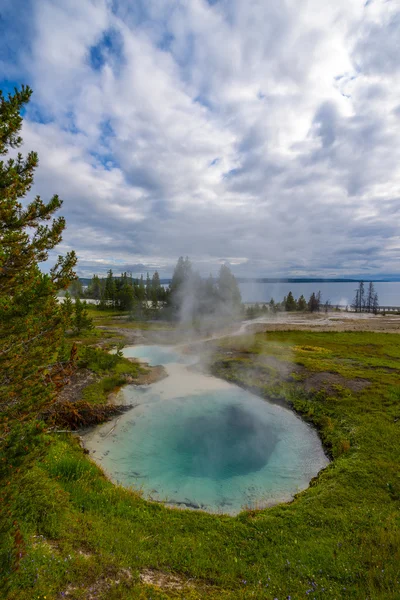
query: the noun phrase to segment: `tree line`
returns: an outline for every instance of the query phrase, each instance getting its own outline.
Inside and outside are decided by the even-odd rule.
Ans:
[[[255,318],[264,314],[282,312],[319,312],[323,310],[327,311],[331,309],[331,304],[329,300],[322,302],[322,295],[320,291],[312,293],[307,301],[303,294],[296,300],[291,290],[289,293],[284,298],[282,302],[276,302],[273,298],[267,303],[262,304],[257,303],[247,308],[246,313],[247,318]]]
[[[309,312],[311,313],[323,311],[327,312],[332,309],[332,304],[328,299],[323,303],[321,291],[313,292],[307,301],[303,294],[297,299],[294,298],[293,294],[290,290],[288,295],[284,297],[283,302],[275,302],[273,298],[267,303],[257,303],[246,308],[246,318],[255,318],[269,313],[286,312]],[[375,290],[374,285],[371,281],[366,292],[364,282],[360,282],[358,289],[356,290],[356,294],[351,306],[355,312],[367,312],[377,314],[379,307],[378,295]],[[339,310],[338,305],[335,309]]]
[[[119,276],[115,276],[110,268],[106,277],[93,276],[87,288],[83,289],[82,283],[77,279],[72,282],[68,289],[69,294],[78,301],[82,299],[95,299],[99,309],[109,308],[129,312],[132,317],[141,318],[149,317],[188,321],[215,315],[231,317],[240,313],[242,305],[241,296],[237,281],[227,265],[222,265],[215,280],[211,275],[204,280],[194,269],[189,258],[180,257],[176,264],[170,285],[166,287],[161,284],[159,275],[157,271],[150,277],[148,272],[146,278],[133,278],[131,274],[124,272]]]
[[[118,276],[114,276],[113,271],[110,269],[104,278],[94,275],[85,291],[79,279],[73,281],[69,287],[69,293],[75,298],[96,300],[100,309],[111,308],[123,311],[135,311],[143,308],[144,302],[148,308],[151,307],[156,310],[161,302],[161,305],[167,301],[168,291],[161,285],[159,274],[156,270],[152,277],[148,273],[145,281],[143,275],[139,278],[133,278],[130,273],[125,272]]]

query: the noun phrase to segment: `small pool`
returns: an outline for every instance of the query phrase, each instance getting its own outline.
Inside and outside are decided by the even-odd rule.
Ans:
[[[176,348],[157,346],[137,346],[124,349],[125,356],[136,357],[152,364],[164,364],[168,374],[168,378],[149,386],[126,386],[122,392],[125,401],[136,407],[121,416],[117,423],[107,424],[95,430],[86,442],[93,455],[114,480],[143,491],[145,497],[172,505],[202,509],[210,512],[236,514],[246,507],[263,507],[291,499],[295,493],[307,487],[311,478],[327,465],[328,461],[316,431],[289,410],[269,402],[226,382],[193,369],[193,357],[187,358]]]

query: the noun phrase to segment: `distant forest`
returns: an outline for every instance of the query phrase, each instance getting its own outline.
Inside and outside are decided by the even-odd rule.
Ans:
[[[75,298],[96,300],[100,309],[110,308],[129,312],[132,318],[140,319],[153,318],[187,321],[217,317],[230,318],[239,316],[253,319],[268,313],[287,312],[327,312],[333,308],[329,300],[323,301],[321,291],[313,292],[307,300],[302,294],[297,300],[291,291],[284,298],[282,302],[276,302],[273,298],[267,303],[255,303],[246,307],[242,303],[238,282],[227,265],[222,265],[216,279],[211,276],[204,279],[194,270],[188,257],[179,257],[173,276],[168,285],[162,282],[157,271],[150,277],[148,272],[146,277],[133,278],[131,274],[125,272],[116,277],[110,268],[106,278],[101,278],[96,275],[87,280],[87,286],[83,287],[81,279],[74,280],[67,291]],[[379,304],[373,282],[369,282],[368,289],[361,280],[351,307],[355,312],[378,312]]]
[[[84,288],[80,279],[75,279],[68,288],[68,292],[74,299],[87,299],[96,300],[99,309],[111,308],[121,311],[128,311],[133,318],[164,318],[172,320],[190,321],[212,317],[229,318],[242,315],[242,303],[240,291],[236,280],[228,266],[222,265],[216,279],[211,276],[204,280],[193,268],[189,258],[179,257],[173,276],[168,287],[162,284],[157,270],[151,277],[147,272],[147,277],[133,278],[131,274],[124,272],[119,276],[115,276],[110,268],[105,279],[94,275]]]

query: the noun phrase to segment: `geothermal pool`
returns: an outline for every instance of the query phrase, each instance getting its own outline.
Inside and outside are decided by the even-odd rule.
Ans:
[[[197,357],[181,355],[176,348],[160,346],[133,346],[124,349],[125,356],[138,358],[152,365],[164,364],[168,375],[166,379],[148,386],[126,385],[116,401],[134,405],[132,409],[114,421],[97,428],[85,438],[85,443],[92,456],[112,479],[126,486],[142,490],[144,497],[172,505],[201,509],[211,512],[236,514],[246,507],[263,507],[291,499],[295,493],[307,487],[311,478],[327,465],[328,461],[316,431],[289,410],[264,400],[231,384],[200,372],[193,367]]]

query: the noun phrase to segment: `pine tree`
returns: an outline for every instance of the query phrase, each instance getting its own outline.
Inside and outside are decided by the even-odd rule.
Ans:
[[[68,291],[65,295],[65,298],[63,303],[62,306],[64,313],[67,317],[69,322],[73,322],[72,321],[74,310],[74,305],[70,295]]]
[[[163,299],[162,298],[162,287],[160,281],[159,272],[155,271],[152,278],[151,285],[151,297],[153,305],[153,309],[158,307],[158,302]]]
[[[89,285],[88,288],[86,297],[97,300],[100,300],[101,296],[101,285],[99,277],[97,275],[93,275],[93,276]]]
[[[305,295],[301,295],[298,300],[297,303],[297,310],[300,311],[304,312],[307,308],[307,302],[304,296]]]
[[[82,298],[83,294],[83,289],[81,281],[77,278],[71,282],[71,283],[68,289],[69,292],[73,298]]]
[[[134,302],[134,291],[133,287],[129,284],[127,280],[126,280],[121,289],[117,292],[117,296],[118,306],[120,310],[128,311],[132,310]]]
[[[308,302],[308,310],[311,312],[317,312],[320,310],[321,302],[321,292],[319,291],[316,295],[313,291]]]
[[[49,274],[42,273],[38,264],[48,259],[48,252],[60,242],[66,221],[61,217],[53,219],[54,214],[63,204],[56,194],[47,204],[38,196],[24,206],[20,200],[29,192],[33,183],[34,172],[38,164],[38,155],[31,151],[25,159],[19,152],[16,157],[0,162],[0,411],[22,418],[33,408],[37,411],[52,398],[54,387],[49,376],[50,365],[54,360],[61,345],[68,319],[67,313],[56,300],[57,290],[66,289],[75,276],[73,269],[76,263],[76,258],[73,252],[59,258]],[[22,124],[21,109],[29,102],[32,92],[28,87],[24,86],[6,99],[0,91],[0,155],[7,156],[10,149],[18,148],[22,142],[20,134]]]
[[[105,286],[105,299],[107,304],[113,306],[111,307],[115,307],[116,297],[116,286],[112,270],[110,269],[107,274],[107,276]]]
[[[372,310],[375,315],[378,313],[379,307],[378,295],[379,294],[375,293],[373,298],[372,305]]]
[[[138,286],[138,298],[140,302],[143,302],[145,300],[146,292],[144,282],[143,275],[141,275]]]
[[[297,307],[296,300],[295,300],[291,291],[289,291],[288,295],[285,299],[285,303],[284,301],[286,311],[295,311]]]
[[[373,310],[374,298],[376,293],[375,290],[373,282],[369,282],[368,290],[367,293],[367,297],[365,305],[367,312],[371,312]]]
[[[147,301],[151,301],[152,299],[152,288],[151,279],[148,272],[147,272],[145,288],[146,286],[146,299]]]
[[[356,291],[356,295],[353,301],[352,306],[355,310],[355,312],[361,312],[366,309],[364,308],[366,307],[365,294],[364,283],[365,282],[361,281],[357,290]]]
[[[358,312],[359,308],[360,301],[359,300],[359,289],[357,289],[356,292],[356,294],[352,303],[352,308],[354,308],[355,312]]]
[[[365,294],[364,283],[362,280],[359,285],[359,310],[360,312],[364,310],[365,308]]]
[[[211,273],[208,278],[204,281],[203,286],[203,291],[201,297],[200,312],[205,315],[209,315],[214,313],[216,309],[219,300],[217,288]]]
[[[238,313],[240,311],[242,299],[241,298],[241,294],[236,279],[227,265],[222,265],[218,276],[217,283],[218,294],[221,301],[230,314]]]
[[[179,313],[183,300],[186,285],[191,279],[193,275],[192,265],[188,257],[184,258],[180,256],[174,271],[169,290],[168,299],[169,305],[170,305],[175,316]]]
[[[93,329],[94,325],[92,320],[89,316],[87,310],[87,305],[85,301],[82,301],[78,298],[76,298],[74,306],[74,316],[73,320],[74,330],[78,335],[83,331]]]

